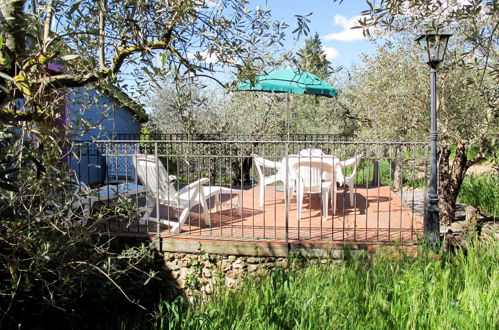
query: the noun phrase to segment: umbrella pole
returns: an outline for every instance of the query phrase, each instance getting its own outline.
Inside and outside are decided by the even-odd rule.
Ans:
[[[287,111],[286,115],[287,131],[287,141],[289,144],[290,134],[290,126],[289,122],[290,104],[290,94],[288,93],[286,93],[287,101]]]
[[[289,223],[288,225],[289,219],[289,206],[290,202],[289,189],[289,164],[288,160],[289,150],[289,138],[290,134],[289,129],[289,123],[290,101],[290,97],[289,93],[286,93],[287,101],[287,112],[286,116],[287,130],[287,138],[285,146],[286,163],[285,176],[285,206],[286,210],[285,215],[285,234],[286,254],[286,258],[289,267],[289,246],[288,239]]]

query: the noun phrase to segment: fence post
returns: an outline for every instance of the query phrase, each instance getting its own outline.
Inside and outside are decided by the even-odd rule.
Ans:
[[[378,159],[374,159],[376,160],[373,160],[373,179],[371,183],[373,186],[377,186],[379,181],[379,163]]]
[[[157,187],[156,188],[157,193],[155,197],[156,199],[156,224],[157,244],[157,248],[161,253],[161,247],[162,249],[161,242],[160,219],[160,202],[159,197],[160,199],[159,193],[160,189],[159,188],[159,177],[160,179],[159,170],[159,161],[160,161],[158,157],[158,144],[156,141],[154,145],[155,146],[154,155],[155,153],[156,169],[156,179],[157,177],[156,183]]]

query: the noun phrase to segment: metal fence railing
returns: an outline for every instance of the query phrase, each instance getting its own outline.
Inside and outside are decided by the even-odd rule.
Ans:
[[[108,137],[112,140],[146,140],[169,141],[235,141],[252,141],[257,140],[262,141],[287,141],[288,139],[292,141],[351,141],[355,140],[356,136],[355,134],[312,134],[290,133],[288,138],[288,134],[255,134],[251,135],[247,134],[207,133],[198,133],[194,134],[180,133],[151,133],[146,134],[116,133]]]
[[[403,243],[414,242],[422,228],[422,210],[425,202],[428,166],[428,144],[416,142],[371,142],[308,140],[283,141],[279,140],[173,140],[112,140],[74,143],[70,165],[81,181],[91,186],[98,194],[95,205],[112,205],[123,199],[138,208],[134,219],[115,219],[105,230],[156,233],[159,237],[175,235],[239,240],[262,241],[266,240],[299,242],[307,241],[392,243],[397,241]],[[312,187],[314,179],[318,187]],[[360,162],[354,161],[356,155]]]

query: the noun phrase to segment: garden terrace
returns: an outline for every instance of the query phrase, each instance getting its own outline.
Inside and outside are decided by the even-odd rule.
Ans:
[[[309,255],[348,245],[358,249],[392,244],[414,245],[421,236],[428,170],[428,144],[416,142],[365,142],[337,140],[337,136],[322,135],[320,139],[284,140],[252,140],[248,138],[205,139],[180,139],[186,136],[172,135],[170,140],[108,140],[74,144],[70,165],[80,179],[101,192],[94,198],[93,209],[103,204],[112,205],[118,201],[132,201],[139,211],[133,219],[120,218],[109,222],[104,230],[117,235],[158,238],[164,251],[193,252],[202,244],[204,250],[214,253],[261,255],[286,255],[291,250],[307,247]],[[322,182],[334,181],[326,195],[320,193],[304,194],[301,215],[297,220],[298,210],[296,176],[312,159],[322,176]],[[199,185],[187,191],[187,213],[179,230],[170,224],[177,224],[182,212],[175,212],[173,200],[175,192],[181,192],[201,178],[205,178],[205,196],[194,195],[199,191]],[[276,175],[275,180],[261,189],[262,178]],[[259,173],[255,159],[258,155],[266,162]],[[328,162],[336,168],[328,179],[325,175]],[[353,183],[347,190],[342,179],[352,177]],[[323,151],[319,156],[315,154],[304,155],[304,150]],[[285,188],[294,186],[287,203]],[[353,165],[349,160],[358,155],[361,160]],[[329,196],[326,210],[322,202],[324,196]],[[168,177],[171,185],[162,183]],[[204,209],[201,199],[207,200]],[[334,197],[334,211],[331,201]]]

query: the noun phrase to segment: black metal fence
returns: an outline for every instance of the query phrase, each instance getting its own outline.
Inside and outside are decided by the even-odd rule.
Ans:
[[[120,133],[109,136],[109,140],[116,140],[121,141],[125,140],[164,141],[229,141],[233,140],[248,141],[288,141],[288,134],[255,134],[251,135],[245,134],[209,133],[198,133],[194,134],[178,133],[159,133],[137,134],[130,134]],[[289,134],[289,140],[294,141],[353,141],[358,137],[354,134]]]
[[[135,201],[138,211],[136,219],[121,219],[108,226],[106,230],[142,233],[147,232],[163,236],[177,235],[240,240],[338,241],[392,243],[396,241],[403,243],[414,242],[422,229],[422,212],[425,202],[428,166],[428,143],[410,142],[372,142],[338,141],[331,138],[294,140],[293,141],[240,139],[236,136],[220,140],[180,139],[180,134],[169,140],[112,140],[74,143],[70,165],[81,181],[91,186],[96,192],[95,205],[115,203],[124,199]],[[318,170],[324,172],[329,161],[335,168],[327,196],[323,193],[305,194],[298,204],[298,186],[291,170],[293,159],[300,164],[315,159],[325,164]],[[203,178],[205,192],[200,195],[201,186],[185,188]],[[264,163],[259,172],[255,157],[261,157]],[[328,195],[330,199],[327,206],[321,203]],[[288,198],[284,191],[291,186],[292,190]],[[321,154],[307,154],[302,151],[312,150]],[[350,161],[358,155],[360,162]],[[179,226],[175,225],[186,212]],[[189,193],[181,197],[182,189]],[[348,177],[353,181],[348,186]],[[262,190],[262,183],[268,183]]]

